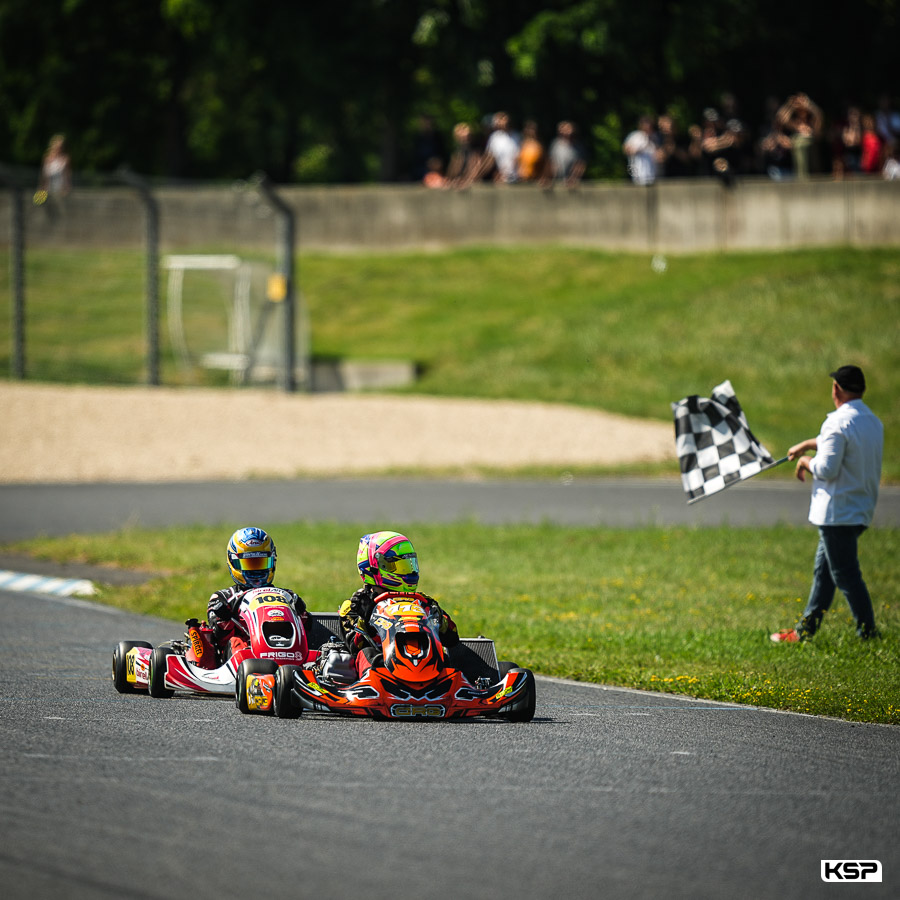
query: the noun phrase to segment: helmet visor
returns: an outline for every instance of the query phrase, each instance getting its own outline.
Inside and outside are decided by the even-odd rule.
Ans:
[[[414,552],[397,557],[383,557],[379,559],[379,567],[384,571],[392,574],[401,575],[419,574],[417,556]]]
[[[233,554],[232,558],[235,568],[245,572],[267,570],[274,568],[274,558],[271,553],[263,552],[249,552],[240,554]]]

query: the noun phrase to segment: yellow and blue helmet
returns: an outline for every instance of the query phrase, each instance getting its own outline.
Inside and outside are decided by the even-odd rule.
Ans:
[[[412,544],[406,536],[393,531],[382,531],[362,536],[360,540],[357,557],[357,562],[359,573],[364,583],[374,585],[386,591],[414,592],[418,586],[419,574],[417,554]]]
[[[265,530],[255,527],[244,527],[235,532],[228,543],[227,558],[231,576],[236,585],[250,588],[267,586],[273,583],[277,557],[275,543]]]

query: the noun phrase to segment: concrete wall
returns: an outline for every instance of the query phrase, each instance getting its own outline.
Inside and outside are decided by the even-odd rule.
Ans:
[[[626,184],[587,184],[572,192],[562,189],[546,192],[531,186],[496,187],[482,184],[466,192],[434,191],[414,185],[388,186],[282,187],[277,192],[297,215],[298,250],[370,250],[535,243],[559,243],[617,250],[675,253],[839,245],[900,245],[900,183],[873,178],[843,181],[773,182],[766,179],[747,179],[728,189],[715,180],[669,181],[646,189]],[[157,190],[162,251],[242,248],[272,251],[276,240],[276,218],[253,187],[242,186],[213,188],[166,188]],[[74,190],[61,208],[26,206],[26,246],[140,247],[145,234],[144,215],[137,193],[124,187]],[[0,245],[10,244],[10,193],[0,190]]]

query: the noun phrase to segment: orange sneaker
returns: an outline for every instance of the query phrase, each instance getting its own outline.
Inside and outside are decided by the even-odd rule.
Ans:
[[[794,643],[802,641],[803,637],[798,633],[796,629],[793,628],[774,633],[770,635],[770,640],[776,643]]]

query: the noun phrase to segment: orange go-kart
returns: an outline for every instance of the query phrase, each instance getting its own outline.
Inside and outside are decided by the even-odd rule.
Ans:
[[[248,659],[242,663],[235,686],[236,705],[243,712],[253,712],[294,719],[308,712],[400,720],[466,719],[480,715],[527,723],[534,717],[536,701],[535,678],[531,671],[497,659],[493,641],[484,637],[463,639],[449,651],[439,638],[439,612],[423,594],[386,592],[378,597],[369,623],[376,636],[360,631],[383,657],[359,676],[344,643],[336,638],[321,645],[317,660],[304,666],[283,665],[274,673]]]

